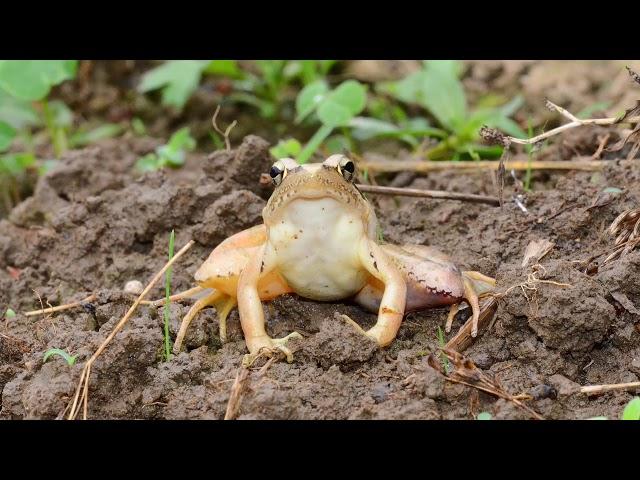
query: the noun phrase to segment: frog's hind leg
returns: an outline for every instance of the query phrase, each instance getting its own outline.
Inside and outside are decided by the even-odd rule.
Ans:
[[[213,292],[197,300],[192,306],[183,319],[175,341],[173,350],[175,354],[180,352],[186,333],[191,322],[200,311],[209,306],[214,306],[218,312],[219,320],[219,332],[221,341],[226,342],[226,320],[229,313],[236,305],[236,299],[218,290],[213,290]]]
[[[472,310],[472,337],[476,337],[478,329],[478,322],[480,314],[479,298],[491,292],[495,287],[495,279],[487,276],[475,271],[466,271],[461,273],[464,287],[464,299],[468,303]],[[453,321],[459,309],[460,303],[451,304],[445,327],[446,333],[450,332]]]

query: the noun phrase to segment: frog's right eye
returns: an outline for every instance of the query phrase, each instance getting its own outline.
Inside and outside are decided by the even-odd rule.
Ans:
[[[275,186],[280,185],[284,177],[285,169],[284,165],[281,164],[281,162],[276,162],[271,168],[269,174]]]

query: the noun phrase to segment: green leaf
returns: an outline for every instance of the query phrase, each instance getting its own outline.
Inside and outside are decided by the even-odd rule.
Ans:
[[[626,405],[622,414],[622,420],[640,420],[640,397],[635,397]]]
[[[40,100],[46,97],[52,87],[66,80],[75,78],[78,60],[5,60],[0,62],[0,86],[13,96],[23,100],[32,101]]]
[[[0,88],[0,121],[4,121],[15,129],[20,130],[28,126],[36,126],[41,124],[41,120],[35,109],[30,102],[16,98]]]
[[[478,420],[492,420],[492,415],[488,412],[482,412],[478,414],[476,418]]]
[[[5,318],[7,319],[11,319],[15,317],[16,315],[15,311],[13,309],[9,308],[8,308],[5,313]]]
[[[580,119],[586,119],[590,117],[594,112],[601,111],[608,109],[612,102],[597,102],[585,108],[576,114],[576,117]]]
[[[15,129],[7,123],[0,121],[0,152],[8,149],[11,145],[11,144],[17,133]]]
[[[66,361],[69,366],[74,366],[77,356],[73,356],[69,355],[66,351],[60,349],[54,348],[48,350],[44,355],[43,359],[43,363],[45,363],[49,357],[53,355],[57,355],[61,357]]]
[[[453,76],[457,78],[461,75],[463,69],[463,65],[460,61],[454,60],[424,60],[423,65],[425,69],[430,69],[439,71],[447,75]]]
[[[142,136],[146,134],[146,128],[143,121],[138,117],[134,117],[131,121],[131,127],[134,133],[139,136]]]
[[[138,159],[136,163],[136,169],[143,172],[152,171],[157,170],[162,167],[159,157],[154,153],[150,153]]]
[[[184,149],[185,150],[192,151],[196,146],[196,141],[192,138],[190,134],[190,130],[187,126],[175,132],[171,137],[167,145],[174,150]]]
[[[162,89],[162,101],[164,105],[172,106],[180,110],[184,107],[189,98],[198,87],[202,73],[212,61],[178,60],[171,60],[145,73],[138,88],[140,92],[145,93],[153,90]]]
[[[61,127],[66,128],[71,126],[73,122],[73,112],[69,108],[63,101],[55,100],[47,103],[50,110],[51,118],[55,127]]]
[[[107,123],[96,128],[85,132],[78,131],[70,137],[69,141],[70,147],[76,147],[88,145],[102,139],[115,137],[123,131],[123,127],[118,124]]]
[[[423,70],[414,73],[397,82],[386,82],[379,84],[378,90],[382,93],[387,93],[406,103],[420,105],[431,113],[443,127],[455,132],[464,122],[466,115],[466,97],[461,83],[452,70],[451,65],[436,63],[428,63]]]
[[[13,175],[18,175],[35,163],[35,157],[30,153],[14,153],[10,154],[6,154],[0,157],[0,172],[7,173]]]
[[[302,89],[296,99],[296,109],[297,115],[294,123],[299,123],[316,109],[316,108],[324,99],[329,89],[328,86],[324,80],[318,80],[317,82],[311,83]]]
[[[333,135],[324,141],[324,146],[330,155],[334,154],[343,153],[345,150],[350,152],[353,148],[352,142],[349,139],[349,138],[343,135]]]
[[[302,149],[302,146],[298,140],[292,138],[287,140],[282,140],[275,146],[270,149],[270,152],[272,156],[278,159],[285,158],[296,158],[300,153]]]
[[[352,118],[363,110],[366,104],[366,87],[355,80],[347,80],[340,85],[334,90],[329,93],[319,106],[317,112],[319,118],[323,124],[335,127],[338,126],[347,126],[349,122]]]
[[[243,75],[243,73],[239,66],[237,60],[212,60],[203,71],[208,74],[225,76],[233,78],[241,78]]]

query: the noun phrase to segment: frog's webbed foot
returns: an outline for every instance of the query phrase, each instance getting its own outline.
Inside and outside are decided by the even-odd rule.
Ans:
[[[479,298],[493,290],[495,286],[495,279],[492,278],[475,271],[466,271],[462,273],[462,277],[464,288],[464,300],[468,303],[472,310],[472,327],[471,336],[476,338],[478,330],[478,322],[480,314]],[[445,332],[449,333],[451,329],[453,321],[459,309],[460,303],[452,304],[445,325]]]
[[[271,356],[279,353],[283,353],[288,363],[293,363],[293,352],[285,344],[290,340],[303,338],[301,334],[297,332],[293,332],[283,338],[273,339],[267,336],[255,337],[250,340],[247,340],[247,343],[250,347],[250,353],[245,355],[242,362],[243,366],[248,367],[252,365],[258,357],[263,356],[271,357]]]

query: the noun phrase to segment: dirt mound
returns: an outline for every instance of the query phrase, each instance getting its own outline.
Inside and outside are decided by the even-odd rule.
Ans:
[[[77,383],[82,365],[130,306],[135,296],[122,291],[130,279],[145,283],[166,261],[169,231],[175,229],[178,249],[193,237],[197,243],[174,267],[172,290],[180,291],[193,286],[192,275],[213,248],[226,237],[258,223],[270,189],[259,183],[259,175],[270,167],[267,141],[248,136],[236,150],[189,158],[189,172],[157,172],[140,175],[132,168],[138,156],[156,147],[150,140],[120,140],[68,154],[58,166],[39,180],[34,194],[0,222],[0,309],[15,309],[17,316],[2,321],[0,332],[1,418],[61,418]],[[526,200],[527,213],[509,200],[502,209],[471,204],[420,199],[372,198],[388,242],[430,244],[448,253],[464,267],[497,277],[500,292],[515,286],[501,301],[492,327],[465,352],[480,367],[496,375],[508,392],[531,394],[530,406],[546,418],[584,418],[596,415],[617,416],[631,395],[625,392],[608,393],[594,399],[570,393],[575,385],[637,381],[640,374],[640,281],[637,276],[640,253],[631,254],[588,275],[576,260],[585,260],[597,251],[606,252],[613,242],[603,233],[619,212],[640,204],[640,163],[622,167],[614,162],[601,173],[570,172],[559,175],[536,173]],[[380,351],[335,314],[347,314],[366,329],[376,317],[348,303],[316,303],[287,294],[265,306],[268,332],[278,337],[298,330],[305,338],[294,343],[295,363],[275,363],[264,373],[250,372],[238,418],[329,419],[358,418],[471,418],[480,411],[490,411],[498,418],[528,418],[528,414],[510,403],[445,380],[427,364],[427,357],[438,345],[436,331],[446,318],[445,309],[408,314],[393,345]],[[234,379],[246,351],[236,310],[228,318],[228,343],[219,342],[216,310],[207,309],[194,321],[186,339],[186,350],[168,362],[162,362],[162,310],[142,306],[94,365],[91,378],[89,412],[91,418],[223,418]],[[448,189],[478,193],[495,193],[488,173],[439,173],[411,180],[411,187]],[[531,271],[520,266],[528,242],[545,238],[556,245],[542,261],[534,289],[521,288]],[[43,317],[24,317],[24,311],[86,298],[93,291],[98,298],[85,307]],[[78,357],[74,367],[57,357],[42,363],[43,352],[53,347],[66,349]],[[595,197],[607,186],[625,190],[608,204],[589,209]],[[174,337],[188,305],[171,306],[171,332]],[[150,296],[163,297],[163,288],[158,285]]]

